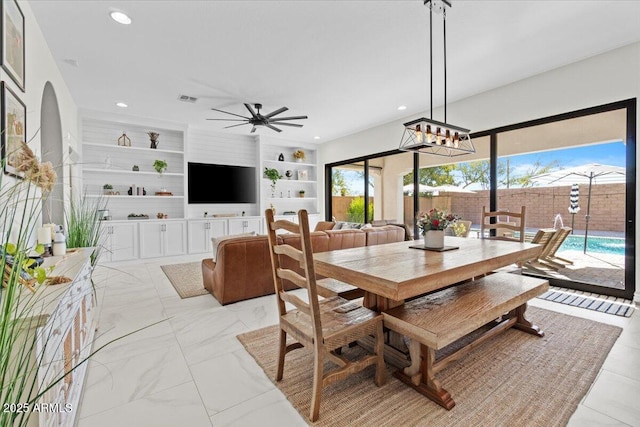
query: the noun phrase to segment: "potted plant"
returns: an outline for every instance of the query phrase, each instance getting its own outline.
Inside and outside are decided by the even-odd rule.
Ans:
[[[157,172],[161,175],[165,172],[168,166],[166,161],[162,160],[155,160],[153,166],[156,171]]]
[[[304,161],[306,156],[304,151],[300,149],[293,151],[293,156],[296,162],[302,162]]]
[[[264,176],[271,181],[271,185],[270,183],[272,193],[272,197],[275,197],[274,196],[277,180],[282,178],[282,176],[277,169],[273,168],[269,168],[265,167]]]
[[[305,194],[305,190],[299,190],[299,196],[300,198],[304,198]]]
[[[112,195],[113,193],[113,186],[110,184],[104,184],[103,186],[104,194],[107,195]]]
[[[418,228],[422,231],[424,238],[424,246],[427,248],[440,248],[444,247],[444,230],[455,220],[455,216],[443,210],[439,210],[434,208],[426,212],[420,214],[417,219]]]

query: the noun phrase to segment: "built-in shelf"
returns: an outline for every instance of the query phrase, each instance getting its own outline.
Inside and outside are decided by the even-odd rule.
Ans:
[[[316,164],[311,163],[297,162],[282,161],[274,160],[264,160],[265,165],[266,164],[276,164],[289,166],[306,167],[316,167]]]
[[[125,150],[139,151],[143,151],[151,153],[178,154],[184,154],[184,152],[175,150],[155,149],[140,147],[121,146],[117,145],[110,144],[90,143],[86,142],[82,145],[86,146],[95,147],[102,149]]]
[[[120,199],[124,198],[131,199],[149,199],[153,198],[158,199],[184,199],[184,196],[164,196],[148,195],[142,196],[124,195],[88,195],[85,197],[92,198],[109,198]]]
[[[161,176],[157,173],[159,172],[151,171],[141,171],[123,170],[113,169],[87,168],[82,169],[84,172],[99,173],[115,173],[119,174],[142,175],[153,175],[159,177]],[[185,173],[181,173],[163,172],[162,176],[176,176],[183,177]]]
[[[128,123],[84,117],[82,121],[82,181],[87,197],[104,200],[112,218],[125,218],[129,213],[144,214],[154,218],[159,212],[171,218],[185,218],[185,212],[185,141],[185,132],[179,129],[160,128],[142,123]],[[151,149],[147,133],[152,130],[160,134],[158,149]],[[153,169],[154,160],[165,160],[168,165],[167,171],[161,174]],[[116,143],[125,131],[133,146],[123,146]],[[113,195],[106,195],[103,187],[108,184],[112,186]],[[146,189],[146,195],[136,195],[139,188]],[[173,196],[155,194],[162,191],[173,192]],[[133,195],[128,194],[128,190],[133,190]],[[139,171],[133,170],[136,165]]]
[[[317,199],[318,198],[312,197],[276,197],[274,198],[265,198],[266,201],[270,202],[279,201],[277,202],[286,201],[295,201],[299,202],[301,201],[308,200],[313,201]]]
[[[291,179],[290,180],[286,179],[279,179],[277,182],[278,184],[283,183],[289,183],[294,184],[292,183],[311,184],[316,184],[316,181],[307,180],[303,180]],[[270,185],[271,181],[271,180],[267,178],[263,178],[264,181],[268,181]]]

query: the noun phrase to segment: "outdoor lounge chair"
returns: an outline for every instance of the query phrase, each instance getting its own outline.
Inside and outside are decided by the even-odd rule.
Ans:
[[[557,233],[557,230],[550,228],[546,228],[542,229],[539,229],[536,234],[530,242],[542,245],[541,255],[547,253],[549,245],[550,245]],[[540,267],[546,265],[540,265],[540,255],[539,257],[525,262],[522,267],[528,268],[534,270],[540,271]]]
[[[540,262],[555,270],[563,268],[568,264],[573,264],[573,262],[571,261],[557,256],[556,253],[567,237],[572,232],[572,227],[561,227],[556,233],[541,254],[539,258]]]

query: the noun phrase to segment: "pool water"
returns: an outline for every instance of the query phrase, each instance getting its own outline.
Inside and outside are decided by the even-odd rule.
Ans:
[[[620,255],[624,255],[625,246],[625,242],[624,238],[588,236],[587,243],[587,252],[593,252]],[[577,250],[582,251],[584,248],[584,236],[576,235],[569,235],[558,251],[569,250]]]

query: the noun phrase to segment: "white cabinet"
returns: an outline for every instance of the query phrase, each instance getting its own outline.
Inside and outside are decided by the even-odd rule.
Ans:
[[[227,220],[188,220],[188,253],[202,253],[211,251],[211,238],[223,236],[227,234]]]
[[[253,232],[257,234],[261,234],[262,226],[264,219],[257,217],[252,218],[239,218],[229,219],[228,222],[229,229],[228,234],[231,235],[248,233]]]
[[[79,254],[68,254],[63,257],[53,257],[46,259],[45,265],[56,264],[51,275],[64,275],[74,279],[65,289],[58,285],[46,290],[36,307],[49,307],[40,313],[34,313],[43,323],[36,331],[36,339],[38,363],[37,375],[41,389],[49,388],[37,402],[48,407],[57,404],[60,410],[51,412],[41,411],[29,420],[29,426],[73,426],[77,415],[86,371],[87,363],[81,363],[90,355],[94,335],[93,300],[90,259],[93,248],[79,249]],[[54,382],[63,379],[51,386]]]
[[[174,221],[159,221],[143,222],[139,223],[140,258],[152,258],[156,257],[182,255],[186,253],[186,221],[180,220]]]
[[[101,259],[108,262],[134,260],[138,258],[138,232],[137,225],[134,221],[120,222],[103,221],[101,224],[104,240],[103,248],[101,251]]]

